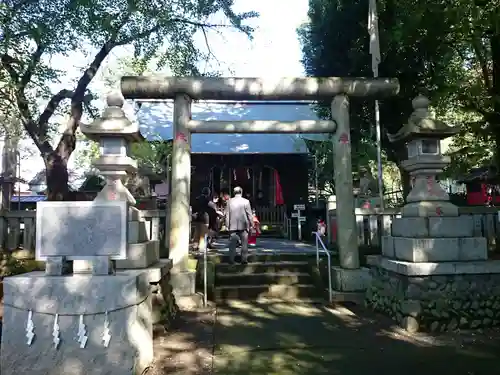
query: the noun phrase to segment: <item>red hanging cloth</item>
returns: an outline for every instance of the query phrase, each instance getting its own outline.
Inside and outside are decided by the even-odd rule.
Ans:
[[[276,201],[276,205],[283,205],[285,204],[283,196],[282,185],[281,187],[279,175],[277,170],[274,170],[275,190]]]

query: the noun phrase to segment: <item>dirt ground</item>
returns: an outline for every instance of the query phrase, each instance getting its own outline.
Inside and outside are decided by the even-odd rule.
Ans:
[[[168,333],[158,326],[155,331],[155,362],[147,372],[148,375],[180,375],[231,374],[256,375],[269,374],[284,375],[307,374],[345,374],[354,375],[384,371],[387,375],[400,374],[402,370],[407,375],[428,372],[455,375],[478,375],[495,373],[500,359],[500,330],[465,331],[433,335],[421,334],[410,335],[398,328],[386,317],[366,311],[362,308],[339,306],[332,308],[301,306],[275,306],[240,303],[233,306],[225,306],[209,312],[182,311],[176,325]]]
[[[193,374],[206,375],[213,373],[214,336],[215,311],[204,312],[190,311],[183,310],[180,314],[179,318],[168,332],[161,327],[155,327],[155,338],[154,342],[155,356],[155,360],[151,368],[147,371],[147,375],[162,375],[166,374],[177,375],[189,375]]]

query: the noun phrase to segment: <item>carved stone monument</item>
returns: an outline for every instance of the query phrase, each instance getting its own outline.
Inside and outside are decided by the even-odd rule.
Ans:
[[[375,309],[387,313],[411,332],[420,329],[441,330],[452,330],[459,327],[472,328],[497,324],[500,318],[500,262],[488,260],[486,239],[480,236],[472,216],[459,214],[458,207],[449,202],[449,197],[436,180],[436,176],[450,162],[449,157],[441,155],[440,140],[457,133],[458,129],[433,118],[429,113],[429,100],[420,96],[413,100],[414,112],[405,126],[395,135],[390,138],[392,142],[401,141],[406,143],[408,150],[408,159],[401,164],[416,181],[407,198],[407,203],[402,209],[402,217],[392,220],[391,235],[382,238],[382,255],[371,258],[372,283],[366,294],[367,303]]]
[[[168,273],[171,266],[171,261],[159,261],[157,241],[148,240],[144,220],[138,210],[131,206],[136,201],[124,185],[129,172],[136,171],[136,161],[130,157],[128,142],[141,139],[138,127],[126,118],[122,109],[123,99],[112,95],[102,117],[93,124],[81,127],[84,134],[100,142],[102,155],[93,163],[106,178],[106,184],[93,202],[38,202],[37,209],[36,255],[38,260],[46,260],[46,272],[33,272],[4,278],[4,311],[0,363],[2,375],[25,373],[36,375],[74,374],[79,375],[133,375],[142,373],[153,361],[152,325],[158,318],[155,314],[155,305],[172,317],[177,309],[169,285]]]

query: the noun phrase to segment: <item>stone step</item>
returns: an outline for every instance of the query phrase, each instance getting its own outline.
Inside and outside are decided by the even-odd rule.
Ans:
[[[253,263],[258,262],[271,262],[294,261],[301,261],[305,262],[315,260],[317,255],[314,253],[294,253],[249,253],[248,260]],[[228,263],[230,258],[228,254],[219,254],[209,253],[208,258],[216,263]],[[236,261],[239,262],[242,257],[238,254],[236,257]]]
[[[285,271],[293,273],[309,273],[310,267],[310,263],[305,261],[278,261],[274,262],[254,262],[246,264],[242,264],[238,263],[234,264],[224,263],[220,263],[216,265],[216,274],[236,274],[245,275],[269,273],[273,274]]]
[[[217,286],[214,292],[215,302],[218,303],[229,300],[255,300],[263,298],[272,298],[285,301],[294,300],[305,298],[321,298],[321,291],[315,285],[309,284],[283,285],[274,284],[272,285],[243,285],[221,286]]]
[[[248,274],[240,273],[216,273],[216,285],[220,286],[243,285],[270,285],[274,284],[285,285],[312,284],[312,279],[309,273],[304,273],[290,272],[287,270],[279,272],[269,272]]]

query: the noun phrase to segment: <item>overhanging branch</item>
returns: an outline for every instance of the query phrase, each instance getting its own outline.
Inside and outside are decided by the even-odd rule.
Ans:
[[[169,23],[181,23],[201,28],[204,30],[208,28],[230,28],[235,26],[230,25],[220,24],[212,24],[199,22],[186,19],[182,18],[173,18],[164,23],[158,23],[154,26],[147,30],[137,34],[133,35],[128,38],[119,39],[116,43],[116,45],[124,45],[129,44],[135,41],[140,40],[147,37],[152,34],[158,31]]]
[[[20,85],[19,90],[23,90],[30,81],[43,54],[46,48],[44,44],[38,43],[35,51],[31,57],[30,61],[26,68],[24,73],[20,79]]]
[[[52,97],[39,117],[37,123],[41,131],[45,129],[45,133],[48,129],[47,128],[50,117],[52,116],[60,104],[62,100],[67,99],[72,99],[74,92],[70,90],[64,89],[56,94]]]

